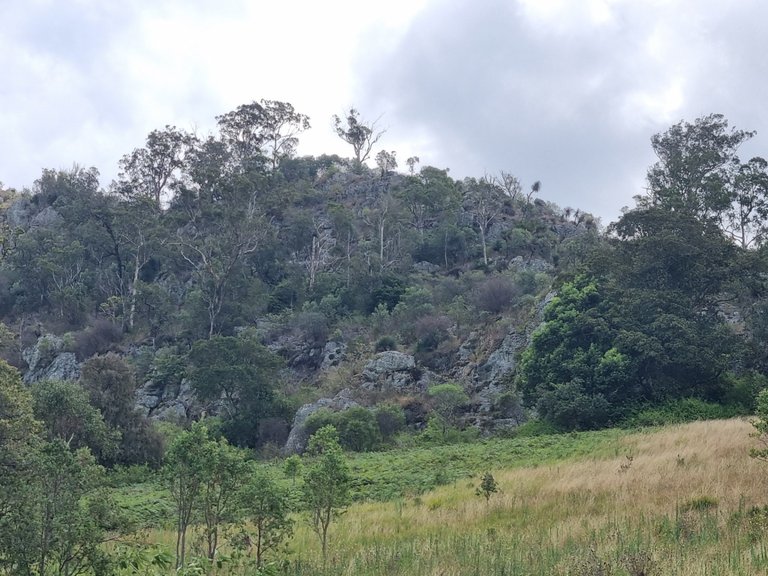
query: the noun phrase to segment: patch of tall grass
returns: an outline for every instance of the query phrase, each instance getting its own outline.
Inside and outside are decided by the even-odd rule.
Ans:
[[[328,564],[323,567],[318,538],[300,519],[284,563],[270,567],[271,573],[298,576],[470,575],[641,576],[748,575],[768,573],[768,500],[766,465],[749,457],[751,425],[744,419],[693,423],[631,432],[610,431],[498,441],[436,449],[358,456],[352,462],[357,473],[371,480],[357,486],[358,496],[365,499],[348,510],[331,526]],[[487,500],[475,494],[483,471],[491,470],[500,490]],[[436,475],[441,469],[450,481],[431,490],[408,489],[409,483]],[[377,487],[389,490],[390,501],[364,495]],[[165,546],[172,541],[167,531],[157,531],[149,537]],[[246,574],[224,566],[216,574]]]

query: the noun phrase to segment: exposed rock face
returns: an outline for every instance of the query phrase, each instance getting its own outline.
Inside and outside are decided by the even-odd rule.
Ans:
[[[188,380],[184,378],[180,385],[162,387],[149,380],[136,391],[136,407],[147,416],[155,420],[168,420],[176,422],[191,418],[196,418],[200,416],[204,409],[194,392]]]
[[[60,214],[52,207],[48,206],[32,217],[29,223],[30,228],[35,227],[49,227],[63,220]]]
[[[5,214],[8,223],[11,228],[25,228],[28,226],[30,217],[30,205],[28,199],[23,197],[15,200],[7,210]]]
[[[525,259],[521,256],[517,256],[510,261],[509,267],[512,268],[523,271],[529,271],[541,273],[548,273],[553,271],[554,267],[550,262],[540,258]]]
[[[530,343],[533,333],[543,320],[544,310],[555,296],[556,292],[549,292],[537,305],[532,319],[525,330],[521,332],[513,328],[504,338],[498,348],[491,353],[483,364],[476,365],[471,363],[474,344],[477,339],[472,333],[459,350],[459,365],[464,364],[463,374],[472,373],[475,393],[473,399],[476,412],[479,418],[488,417],[493,410],[498,414],[499,408],[498,403],[503,394],[510,391],[506,382],[513,376],[517,368],[517,359]],[[523,421],[523,412],[519,406],[513,406],[503,410],[507,427],[511,421]]]
[[[378,354],[367,363],[362,373],[362,389],[369,391],[380,391],[393,393],[412,392],[425,392],[431,378],[427,375],[425,379],[425,371],[417,369],[414,357],[397,351],[386,351]]]
[[[499,348],[492,352],[485,363],[478,368],[477,376],[480,381],[489,385],[499,385],[505,378],[514,373],[516,366],[516,359],[518,355],[526,346],[528,342],[528,335],[512,331],[503,340]]]
[[[557,234],[559,239],[561,242],[565,240],[585,234],[590,230],[585,222],[563,222],[553,226],[553,231]]]
[[[73,352],[63,352],[63,339],[54,335],[43,335],[34,346],[26,349],[22,353],[22,357],[29,367],[23,377],[24,383],[31,383],[43,380],[77,380],[80,376],[80,366]]]
[[[345,357],[347,346],[344,342],[329,341],[324,346],[322,354],[322,360],[319,369],[324,371],[339,365]]]
[[[428,262],[424,261],[420,261],[413,264],[412,266],[413,270],[419,272],[429,274],[436,273],[441,270],[441,266]]]
[[[411,356],[397,351],[392,350],[379,353],[371,360],[366,365],[363,372],[363,376],[369,380],[377,380],[381,375],[385,375],[397,372],[402,372],[409,371],[415,368],[415,359]]]
[[[301,333],[286,333],[267,345],[268,349],[284,358],[287,366],[294,369],[305,372],[312,372],[318,369],[323,360],[323,354],[324,348],[312,342],[307,341]]]
[[[282,452],[286,455],[303,452],[309,438],[305,425],[307,418],[322,408],[326,408],[335,411],[342,411],[360,405],[351,398],[351,391],[348,389],[344,389],[332,398],[322,398],[310,404],[306,404],[299,409],[295,415],[292,427],[285,445]]]

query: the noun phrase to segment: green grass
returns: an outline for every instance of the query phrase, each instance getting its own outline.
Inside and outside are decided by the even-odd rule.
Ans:
[[[618,430],[483,441],[474,443],[349,456],[356,477],[355,504],[331,524],[329,562],[323,567],[318,539],[298,512],[295,534],[285,555],[265,574],[300,576],[400,576],[415,575],[468,576],[552,575],[557,576],[736,576],[768,573],[768,487],[765,464],[749,458],[751,425],[740,419],[630,431]],[[132,489],[120,488],[121,499],[143,520],[152,516],[154,503],[168,497],[157,484],[147,483]],[[475,494],[481,473],[491,470],[501,490],[487,501]],[[150,531],[148,539],[166,551],[172,546],[172,529]],[[212,573],[222,576],[257,574],[231,560]]]
[[[112,489],[111,494],[126,521],[138,530],[149,528],[164,528],[173,525],[175,511],[171,495],[159,480],[154,480],[132,485],[126,485],[118,487]]]
[[[615,455],[620,448],[620,439],[628,433],[617,429],[604,431],[560,434],[508,439],[490,439],[472,443],[443,446],[434,446],[355,455],[351,457],[351,466],[356,479],[353,493],[356,500],[365,501],[389,501],[405,496],[424,493],[438,486],[479,475],[490,469],[508,469],[539,466],[588,456],[597,458]]]

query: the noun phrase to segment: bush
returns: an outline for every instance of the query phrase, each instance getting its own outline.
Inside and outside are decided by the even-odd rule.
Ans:
[[[707,402],[694,398],[686,398],[667,402],[659,406],[645,408],[640,410],[623,421],[622,426],[626,428],[654,426],[690,422],[700,420],[726,419],[745,413],[743,408],[736,406],[726,406],[719,404]]]
[[[305,311],[296,316],[293,322],[294,328],[302,333],[307,341],[315,345],[324,345],[328,338],[329,330],[328,320],[322,312]]]
[[[456,427],[448,425],[444,419],[438,414],[433,414],[428,421],[426,428],[417,436],[417,443],[424,445],[444,445],[466,443],[471,443],[477,440],[479,436],[479,429],[472,427],[462,430]]]
[[[746,413],[753,413],[756,407],[755,403],[758,393],[762,390],[768,388],[768,377],[762,374],[755,372],[748,372],[739,376],[729,375],[726,379],[726,387],[723,399],[723,403],[727,405],[742,409]]]
[[[336,426],[336,413],[327,408],[320,408],[309,416],[306,420],[304,425],[305,431],[307,436],[311,436],[318,430],[328,425]]]
[[[369,300],[367,310],[370,314],[376,309],[379,304],[384,304],[390,312],[393,310],[400,300],[401,296],[406,292],[405,284],[402,278],[392,275],[389,275],[380,277],[369,294]]]
[[[417,352],[428,352],[433,351],[444,341],[450,337],[450,329],[452,325],[450,318],[443,316],[428,316],[418,319],[415,328],[415,334],[418,340],[417,347]]]
[[[397,343],[394,337],[386,335],[381,337],[376,341],[375,346],[375,351],[380,352],[393,350],[397,350]]]
[[[580,381],[576,379],[565,384],[558,385],[543,394],[537,404],[537,409],[541,417],[558,427],[567,430],[578,430],[597,429],[607,426],[611,420],[611,407],[605,397],[600,394],[590,394],[585,392]]]
[[[376,418],[371,411],[361,407],[352,407],[342,412],[337,415],[337,428],[342,446],[352,451],[363,452],[375,450],[380,445],[382,438]]]
[[[114,343],[119,342],[122,337],[122,330],[119,326],[106,319],[97,319],[92,326],[78,333],[75,337],[75,353],[78,360],[83,361],[95,355],[109,351],[111,347]]]
[[[475,305],[479,310],[489,312],[493,314],[498,314],[510,307],[519,295],[519,290],[510,278],[499,276],[495,276],[488,279],[478,286],[474,294],[474,301]]]
[[[399,406],[395,404],[383,404],[376,409],[375,416],[381,436],[386,440],[391,438],[397,433],[405,428],[406,420],[404,410]]]
[[[168,348],[162,348],[157,351],[152,360],[149,371],[149,375],[156,386],[166,388],[178,387],[181,383],[186,373],[186,358],[176,353],[174,349]]]
[[[382,437],[376,418],[371,411],[361,407],[353,407],[340,412],[334,412],[328,409],[321,408],[307,418],[305,425],[306,432],[311,436],[318,430],[327,426],[332,426],[337,430],[341,446],[348,450],[359,452],[372,451],[380,445]]]

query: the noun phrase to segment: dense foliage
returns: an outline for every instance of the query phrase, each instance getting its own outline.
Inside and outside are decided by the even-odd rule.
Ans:
[[[545,311],[545,323],[539,328],[523,358],[518,380],[528,402],[544,417],[565,428],[599,427],[620,421],[639,408],[688,397],[717,402],[740,402],[745,410],[751,409],[752,397],[737,390],[764,368],[761,357],[750,352],[757,335],[743,330],[740,319],[728,321],[726,313],[746,309],[765,298],[765,259],[761,243],[768,213],[768,180],[754,172],[761,158],[742,165],[735,150],[751,134],[730,129],[722,116],[712,115],[690,124],[680,123],[652,140],[659,162],[648,171],[649,193],[637,198],[637,205],[609,227],[609,234],[575,278],[564,283]],[[735,228],[734,219],[740,214],[743,218]]]
[[[150,132],[144,145],[122,157],[118,179],[102,187],[97,169],[45,170],[29,190],[2,190],[2,242],[0,254],[0,345],[3,357],[23,370],[71,351],[83,370],[72,396],[86,396],[94,411],[67,403],[67,420],[50,410],[64,390],[55,384],[37,386],[35,412],[50,434],[90,450],[106,465],[147,462],[159,466],[164,444],[147,417],[160,415],[160,399],[177,401],[162,417],[185,423],[204,414],[218,416],[217,426],[232,445],[273,448],[284,444],[291,419],[299,405],[354,384],[366,354],[398,349],[414,355],[418,371],[431,370],[435,379],[421,388],[421,397],[370,395],[367,407],[385,400],[404,409],[404,425],[374,409],[314,417],[313,428],[333,423],[345,447],[363,451],[385,446],[402,427],[423,428],[432,412],[432,431],[462,425],[485,401],[475,396],[478,375],[456,363],[471,357],[480,368],[508,330],[531,333],[541,319],[537,305],[553,285],[556,291],[505,389],[482,408],[490,418],[507,416],[520,401],[560,428],[596,428],[627,420],[646,408],[692,398],[750,409],[768,366],[764,244],[768,206],[768,164],[761,157],[742,162],[736,152],[753,133],[732,129],[720,114],[680,123],[651,139],[658,162],[648,170],[648,191],[601,234],[599,223],[587,213],[538,200],[540,181],[527,189],[509,172],[455,181],[448,171],[406,160],[407,172],[398,172],[396,152],[372,149],[383,134],[353,109],[333,122],[338,136],[351,145],[354,158],[296,156],[298,138],[310,121],[286,102],[260,100],[216,117],[218,131],[205,137],[170,126]],[[349,363],[319,376],[325,345],[334,342],[350,346]],[[56,350],[43,349],[47,334],[62,336]],[[456,383],[455,395],[426,393]],[[138,393],[146,401],[138,411],[133,407]]]

